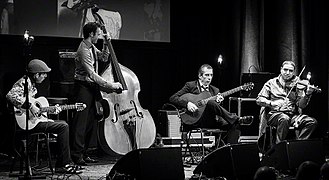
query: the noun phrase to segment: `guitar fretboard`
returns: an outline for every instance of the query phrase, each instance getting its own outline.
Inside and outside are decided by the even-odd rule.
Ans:
[[[243,89],[242,86],[238,86],[240,87],[237,87],[233,89],[226,91],[220,94],[224,97],[225,97],[232,94],[242,90]]]
[[[73,104],[71,105],[62,105],[58,106],[63,110],[65,110],[76,109],[77,107],[77,105]],[[51,106],[47,107],[42,107],[40,108],[40,112],[50,112],[54,111],[56,107],[54,106]]]
[[[248,86],[246,85],[242,85],[244,86],[240,86],[224,92],[222,93],[221,94],[222,97],[225,97],[235,93],[244,89],[244,87]],[[213,96],[212,96],[206,99],[204,99],[202,103],[205,104],[210,100],[215,100],[217,97],[217,95]]]

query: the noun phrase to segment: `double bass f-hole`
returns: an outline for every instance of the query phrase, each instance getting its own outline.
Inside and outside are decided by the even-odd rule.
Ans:
[[[111,120],[114,123],[116,123],[119,119],[120,118],[125,115],[132,111],[133,110],[135,110],[135,113],[129,115],[128,118],[129,118],[128,120],[131,120],[137,117],[139,118],[143,118],[143,113],[138,111],[137,105],[136,104],[134,100],[131,100],[130,103],[131,105],[132,103],[133,107],[122,110],[120,109],[120,105],[118,103],[114,104],[115,118]],[[126,120],[128,119],[124,119]]]
[[[143,113],[142,112],[138,112],[138,110],[136,104],[132,99],[130,102],[132,104],[133,104],[135,111],[138,117],[143,118]]]
[[[114,153],[123,155],[132,150],[139,148],[149,148],[154,142],[156,134],[156,130],[154,122],[150,113],[148,110],[142,108],[138,99],[138,94],[140,90],[140,86],[139,81],[135,73],[128,68],[118,63],[112,44],[110,39],[105,38],[104,40],[107,41],[107,46],[109,49],[111,59],[103,72],[100,73],[103,78],[111,82],[119,82],[122,86],[122,93],[110,92],[103,90],[102,97],[108,101],[110,111],[109,116],[99,123],[98,139],[101,147],[106,152],[110,154]],[[96,7],[92,9],[92,13],[98,23],[102,25],[103,34],[107,34],[104,22],[101,17],[97,12],[98,8]]]

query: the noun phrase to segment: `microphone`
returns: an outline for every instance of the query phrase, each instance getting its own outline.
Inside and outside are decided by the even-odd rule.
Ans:
[[[25,30],[23,37],[24,35],[24,41],[25,45],[29,46],[32,45],[33,41],[34,41],[34,37],[30,35],[29,36],[29,31],[27,30]]]

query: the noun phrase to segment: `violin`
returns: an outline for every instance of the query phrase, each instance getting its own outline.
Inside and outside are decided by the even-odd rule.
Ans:
[[[311,86],[309,80],[301,80],[297,81],[297,83],[296,88],[300,90],[304,90],[308,88],[310,88],[314,90],[314,91],[318,93],[322,92],[322,89],[316,86],[312,85]]]

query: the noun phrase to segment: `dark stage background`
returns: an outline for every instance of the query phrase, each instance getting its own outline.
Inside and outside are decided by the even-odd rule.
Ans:
[[[171,12],[170,28],[171,36],[170,42],[154,42],[119,40],[112,41],[119,62],[133,71],[139,78],[141,89],[139,96],[139,100],[143,108],[148,109],[157,125],[157,113],[163,104],[168,102],[168,98],[182,87],[186,81],[197,79],[197,70],[201,64],[208,63],[214,67],[214,78],[212,84],[219,87],[222,92],[240,86],[240,75],[249,71],[254,72],[268,72],[278,74],[281,63],[289,57],[298,63],[299,70],[305,65],[307,65],[306,71],[311,71],[313,75],[312,82],[322,88],[322,93],[314,95],[308,107],[305,112],[319,120],[319,126],[314,136],[321,138],[328,138],[328,66],[329,38],[327,5],[325,0],[311,1],[306,0],[301,4],[296,1],[265,1],[244,1],[243,0],[213,2],[204,1],[195,4],[190,1],[184,5],[180,2],[172,1],[170,6]],[[25,64],[23,56],[23,35],[0,35],[0,117],[2,124],[0,128],[0,152],[7,152],[10,139],[10,130],[5,107],[5,95],[16,80],[23,75]],[[40,58],[47,62],[54,70],[50,75],[45,84],[40,88],[39,95],[54,96],[63,91],[59,88],[53,88],[60,75],[58,50],[63,49],[76,50],[81,39],[77,38],[36,36],[32,49],[32,58]],[[250,34],[256,38],[247,39],[246,27],[249,23],[258,30]],[[257,10],[256,18],[246,11],[251,3]],[[257,51],[253,56],[249,56],[253,51],[249,51],[247,46],[254,43]],[[217,65],[217,58],[219,54],[223,55],[224,64]],[[288,7],[302,7],[303,16],[298,15],[301,10]],[[287,31],[286,27],[292,27],[293,31]],[[227,99],[223,104],[227,107]],[[29,34],[34,35],[32,30]]]

